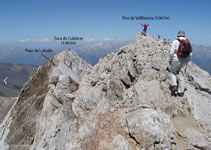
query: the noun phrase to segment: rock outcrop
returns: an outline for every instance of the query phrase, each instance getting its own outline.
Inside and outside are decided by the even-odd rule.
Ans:
[[[19,96],[17,103],[13,109],[11,114],[12,120],[8,127],[11,131],[4,136],[3,142],[5,146],[12,148],[16,146],[21,147],[27,146],[28,149],[39,150],[138,150],[184,150],[188,149],[199,150],[206,150],[211,149],[211,114],[210,110],[211,106],[211,78],[209,74],[201,69],[191,62],[188,66],[186,77],[186,87],[185,98],[171,96],[170,87],[169,73],[167,69],[170,46],[162,43],[159,39],[138,33],[134,41],[130,44],[121,48],[118,52],[109,54],[92,67],[73,53],[69,51],[65,51],[57,55],[48,62],[43,66],[39,68],[36,74],[25,86]]]

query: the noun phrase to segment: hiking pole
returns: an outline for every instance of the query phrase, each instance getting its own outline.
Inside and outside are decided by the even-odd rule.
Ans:
[[[54,62],[47,57],[41,53],[40,54],[49,61],[55,66],[56,66]]]

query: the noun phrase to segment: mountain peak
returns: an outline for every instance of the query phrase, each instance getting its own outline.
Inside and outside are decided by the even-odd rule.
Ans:
[[[26,143],[33,149],[48,149],[50,148],[63,150],[72,149],[84,149],[88,150],[107,149],[150,149],[154,150],[173,149],[196,149],[199,147],[202,149],[210,149],[211,147],[209,140],[211,125],[210,101],[211,97],[211,79],[209,74],[198,67],[193,63],[189,63],[186,76],[186,87],[185,98],[171,96],[169,88],[170,84],[169,73],[167,69],[170,49],[170,45],[164,43],[159,39],[138,33],[133,42],[119,49],[117,53],[108,54],[105,58],[100,59],[96,65],[92,67],[81,59],[75,54],[69,51],[65,51],[57,55],[51,59],[55,66],[48,62],[38,70],[38,72],[24,88],[14,109],[17,112],[12,114],[12,120],[11,125],[6,124],[10,129],[10,133],[6,135],[4,141],[7,145],[16,144],[20,145]]]

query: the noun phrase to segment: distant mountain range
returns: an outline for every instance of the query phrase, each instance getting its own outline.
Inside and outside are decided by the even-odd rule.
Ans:
[[[49,59],[58,53],[64,50],[68,50],[68,49],[76,53],[82,58],[92,65],[95,65],[98,61],[99,59],[104,57],[108,54],[112,52],[116,52],[119,48],[130,43],[130,41],[106,41],[102,42],[94,42],[87,44],[83,45],[79,45],[66,47],[62,47],[54,48],[52,53],[44,53]],[[25,52],[25,48],[21,47],[11,46],[4,46],[0,45],[0,51],[1,53],[0,58],[0,62],[4,63],[27,64],[38,65],[42,65],[46,62],[46,58],[45,58],[39,54],[41,53],[33,53]],[[210,73],[211,73],[211,46],[208,47],[200,45],[192,45],[193,47],[193,62],[197,64],[200,67]]]
[[[0,45],[0,53],[1,51],[0,60],[0,96],[10,97],[17,96],[21,89],[23,85],[36,70],[39,65],[42,65],[48,60],[39,54],[41,53],[31,52],[33,53],[27,52],[25,52],[25,48],[21,47],[11,46],[6,46]],[[76,52],[78,55],[89,63],[93,65],[94,65],[98,62],[99,58],[102,58],[108,54],[108,53],[115,52],[121,47],[129,43],[128,41],[118,42],[113,42],[109,41],[111,42],[105,42],[91,43],[86,45],[82,45],[66,47],[61,47],[53,49],[55,51],[51,53],[42,53],[49,58],[53,57],[53,56],[62,51],[70,49],[72,51]],[[7,77],[8,77],[8,83],[9,84],[5,85],[3,80]]]
[[[193,47],[193,62],[197,64],[198,66],[204,70],[205,70],[211,74],[211,46],[208,47],[200,45],[192,45]]]
[[[0,45],[0,53],[1,51],[0,59],[0,63],[11,63],[9,64],[0,64],[0,96],[17,96],[22,86],[28,79],[36,70],[38,65],[42,65],[48,60],[42,56],[38,53],[32,52],[34,53],[25,52],[25,48],[21,47],[11,46],[6,46]],[[64,50],[70,50],[77,53],[78,55],[89,63],[93,65],[97,63],[99,59],[105,57],[108,53],[115,52],[121,47],[130,43],[130,41],[108,41],[104,42],[97,42],[84,45],[79,45],[67,47],[60,47],[53,49],[55,51],[51,53],[44,53],[49,59],[58,53]],[[198,45],[193,45],[193,62],[197,64],[201,68],[205,70],[211,74],[211,47],[209,47]],[[5,86],[3,80],[8,76],[8,85]],[[17,64],[27,64],[25,65],[15,65]]]
[[[99,59],[105,57],[108,53],[115,52],[121,47],[130,43],[129,41],[107,41],[105,42],[98,42],[92,43],[94,42],[84,45],[80,45],[65,47],[61,47],[55,48],[54,47],[53,52],[49,53],[48,52],[44,53],[48,58],[50,58],[64,50],[68,50],[69,49],[72,51],[77,53],[78,55],[89,63],[93,65],[97,63]],[[0,50],[1,54],[0,58],[0,62],[7,63],[29,64],[38,65],[43,65],[46,61],[46,59],[38,53],[34,52],[33,53],[27,52],[25,52],[25,48],[21,47],[11,46],[1,46],[0,44]]]
[[[0,63],[0,96],[9,97],[16,97],[19,93],[21,89],[24,84],[29,78],[31,76],[36,72],[37,68],[37,66],[33,65],[14,64],[12,64]],[[5,85],[4,79],[7,83]],[[8,80],[5,80],[6,79]]]

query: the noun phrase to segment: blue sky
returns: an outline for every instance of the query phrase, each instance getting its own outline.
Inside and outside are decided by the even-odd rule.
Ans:
[[[156,35],[160,34],[162,38],[172,39],[176,38],[177,33],[180,29],[185,30],[187,36],[191,41],[192,43],[206,45],[211,45],[211,0],[179,0],[175,1],[163,0],[85,0],[13,0],[15,1],[7,0],[0,0],[0,44],[23,44],[21,45],[35,43],[34,46],[45,45],[47,42],[52,41],[54,36],[78,36],[83,37],[86,39],[104,39],[133,40],[136,34],[142,30],[140,23],[149,23],[148,34],[151,35]],[[169,16],[171,20],[122,20],[122,16],[144,16],[148,17],[159,16]]]

